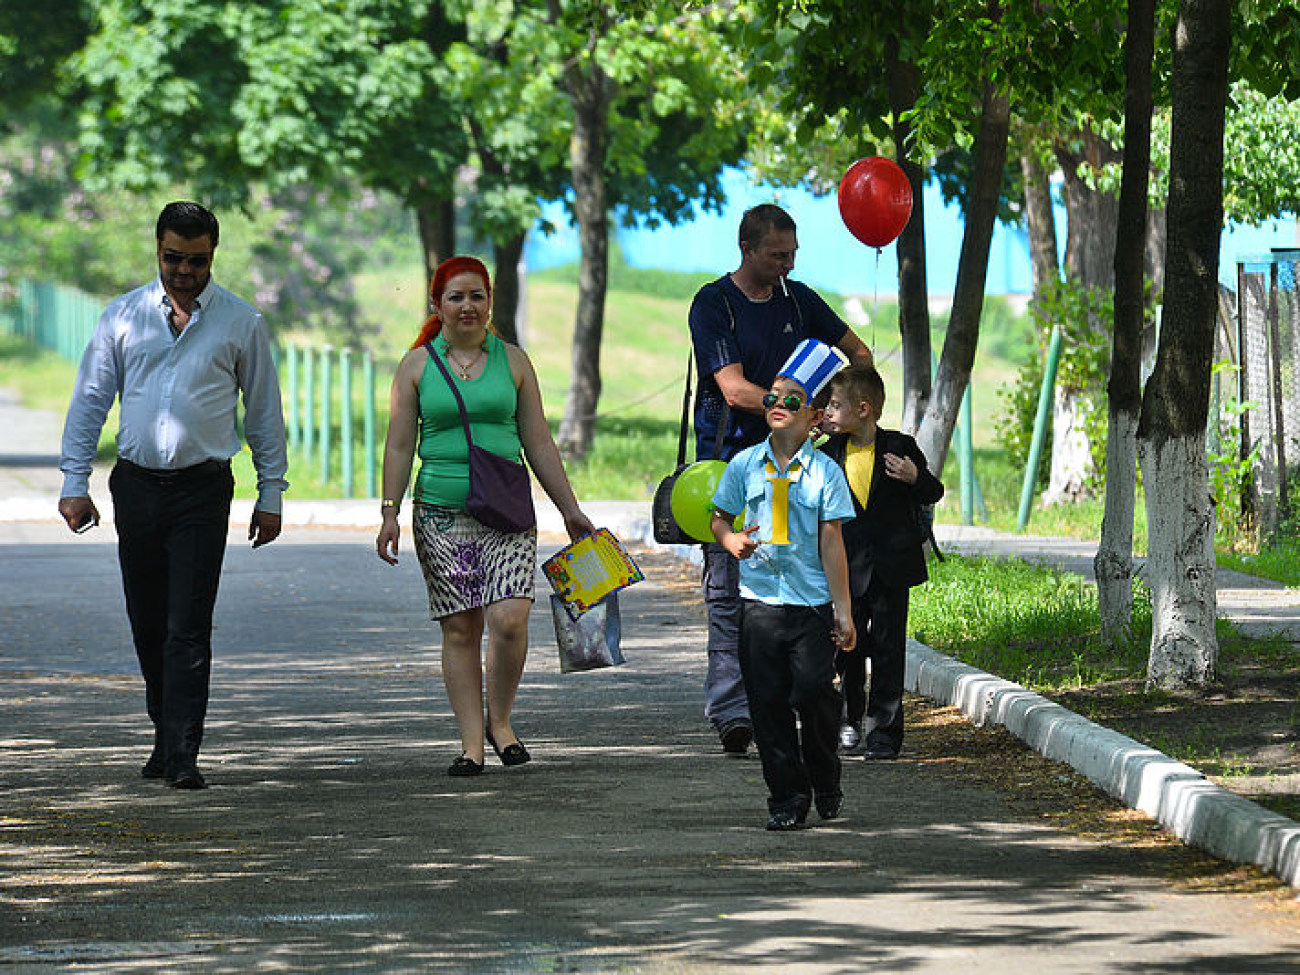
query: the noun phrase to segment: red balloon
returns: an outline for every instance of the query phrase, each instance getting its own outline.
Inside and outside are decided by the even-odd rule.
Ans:
[[[913,199],[911,186],[903,170],[893,160],[873,155],[859,160],[846,171],[839,188],[838,203],[842,218],[850,231],[865,244],[878,248],[887,245],[897,238],[910,220]]]

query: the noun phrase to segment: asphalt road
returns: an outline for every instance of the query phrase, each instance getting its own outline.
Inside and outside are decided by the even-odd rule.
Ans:
[[[725,758],[702,718],[703,617],[694,599],[662,571],[624,593],[624,666],[603,672],[561,675],[545,602],[533,614],[533,644],[515,723],[535,761],[466,781],[443,774],[458,749],[439,674],[436,627],[425,619],[421,582],[411,553],[393,570],[376,559],[370,530],[297,529],[255,553],[233,532],[216,620],[212,705],[202,763],[212,788],[183,794],[138,777],[151,740],[122,608],[111,528],[75,538],[52,523],[0,522],[0,971],[385,972],[735,972],[758,969],[786,972],[1300,972],[1300,942],[1292,914],[1271,914],[1252,899],[1173,886],[1159,852],[1106,846],[1018,816],[1003,794],[952,777],[940,759],[845,765],[846,818],[790,834],[767,833],[759,762]]]

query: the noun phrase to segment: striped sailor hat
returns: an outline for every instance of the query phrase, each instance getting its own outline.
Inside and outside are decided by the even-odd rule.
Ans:
[[[800,383],[809,399],[814,398],[837,372],[848,364],[844,356],[837,350],[815,339],[806,339],[801,341],[790,357],[777,373],[777,377],[784,377]]]

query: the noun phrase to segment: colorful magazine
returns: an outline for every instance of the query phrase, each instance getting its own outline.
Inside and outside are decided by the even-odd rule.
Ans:
[[[563,602],[567,612],[575,620],[613,593],[644,579],[644,575],[620,542],[609,529],[601,528],[569,545],[544,562],[542,568],[553,589]]]

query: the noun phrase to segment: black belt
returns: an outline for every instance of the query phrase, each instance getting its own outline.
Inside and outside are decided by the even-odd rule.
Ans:
[[[138,478],[160,484],[178,484],[217,476],[230,470],[230,461],[211,459],[189,467],[177,469],[153,469],[142,467],[119,457],[118,464],[124,472]]]

